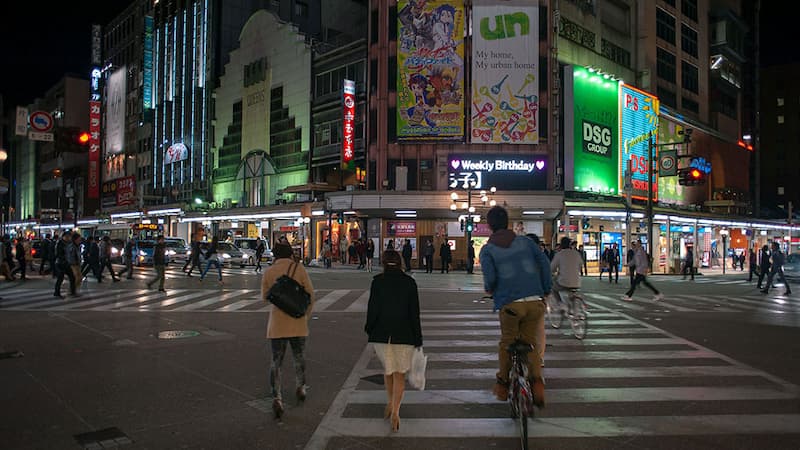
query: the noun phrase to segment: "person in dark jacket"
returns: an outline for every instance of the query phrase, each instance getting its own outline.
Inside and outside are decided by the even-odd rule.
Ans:
[[[433,244],[431,240],[427,240],[425,244],[423,252],[425,263],[426,273],[432,273],[434,262],[433,264],[434,255],[435,251],[434,250]]]
[[[48,254],[49,258],[50,270],[53,278],[55,279],[57,275],[56,266],[56,247],[59,242],[61,238],[58,233],[54,233],[52,238],[49,243],[49,250]]]
[[[21,237],[16,239],[15,252],[15,257],[17,261],[17,267],[11,271],[12,276],[16,274],[16,273],[20,273],[20,280],[26,280],[26,267],[24,242],[25,238]]]
[[[7,264],[9,271],[9,276],[7,276],[7,279],[16,280],[14,274],[16,270],[15,267],[12,248],[14,244],[9,235],[4,235],[3,240],[3,254],[2,256],[3,262]]]
[[[135,241],[131,237],[126,243],[123,249],[123,261],[126,267],[116,275],[121,278],[123,274],[127,272],[127,279],[133,279],[133,262],[136,245]]]
[[[785,261],[785,257],[777,242],[772,242],[772,246],[770,267],[770,271],[768,276],[767,283],[760,292],[766,294],[772,286],[773,281],[776,276],[783,284],[785,288],[785,293],[782,295],[790,295],[791,291],[790,287],[784,275],[783,265]]]
[[[113,282],[118,282],[119,280],[114,272],[113,267],[111,262],[112,256],[112,244],[109,236],[104,236],[101,241],[99,246],[100,252],[100,267],[99,271],[100,277],[100,282],[102,279],[102,275],[103,271],[107,268],[112,278]]]
[[[400,424],[399,411],[405,387],[405,373],[410,370],[415,347],[422,347],[422,335],[418,289],[415,280],[402,271],[400,254],[393,250],[386,250],[382,257],[384,272],[374,277],[371,285],[365,330],[374,349],[384,368],[384,382],[387,394],[387,404],[383,414],[385,418],[391,417],[391,426],[393,431],[398,432]]]
[[[413,250],[412,246],[409,239],[406,239],[402,248],[402,256],[405,266],[405,272],[411,272],[411,262]]]
[[[693,249],[691,246],[687,246],[687,250],[682,271],[682,277],[685,281],[687,272],[688,271],[691,276],[691,280],[694,281],[694,258]]]
[[[762,288],[762,282],[764,278],[768,276],[770,269],[770,256],[769,249],[768,245],[763,245],[760,255],[760,263],[759,267],[760,271],[757,282],[757,288],[760,289]]]
[[[263,240],[259,236],[256,239],[256,248],[255,253],[256,265],[254,271],[257,273],[262,270],[261,260],[265,251],[266,247]]]
[[[152,288],[152,285],[159,282],[159,292],[166,292],[164,288],[166,259],[166,247],[164,237],[160,235],[157,237],[157,241],[154,249],[153,258],[154,268],[157,276],[147,283],[147,288]]]
[[[474,272],[475,249],[474,248],[474,240],[470,240],[467,249],[467,274],[473,274]]]
[[[191,274],[195,267],[199,269],[197,270],[202,273],[202,268],[200,262],[201,249],[200,242],[198,236],[192,241],[190,250],[191,252],[190,258],[185,264],[182,270],[187,274],[188,278],[192,276]],[[189,271],[186,272],[186,267],[189,267]]]
[[[212,264],[215,265],[218,271],[218,280],[221,285],[222,283],[222,272],[220,262],[218,258],[217,250],[218,246],[218,237],[214,236],[205,255],[207,262],[206,266],[201,274],[200,281],[204,279]]]
[[[451,259],[451,251],[449,245],[445,239],[440,246],[440,250],[439,252],[442,265],[441,269],[441,273],[445,273],[445,272],[449,273],[449,266]]]
[[[45,268],[46,263],[48,267],[48,272],[52,270],[52,262],[50,258],[51,244],[51,234],[46,234],[44,238],[40,243],[39,252],[39,256],[41,259],[39,270],[39,275],[43,275],[46,273]]]
[[[98,282],[102,282],[100,271],[100,252],[99,247],[93,236],[89,236],[84,246],[83,257],[83,263],[81,269],[82,278],[86,278],[90,270],[94,274]]]
[[[68,277],[70,285],[70,294],[74,296],[76,293],[76,281],[67,256],[67,249],[71,244],[71,233],[64,233],[61,238],[56,244],[54,253],[55,257],[54,273],[56,274],[56,279],[54,296],[60,298],[64,298],[61,294],[61,287],[65,275]]]
[[[754,273],[758,277],[759,272],[758,267],[758,252],[757,247],[755,247],[749,251],[749,269],[748,282],[752,282]]]

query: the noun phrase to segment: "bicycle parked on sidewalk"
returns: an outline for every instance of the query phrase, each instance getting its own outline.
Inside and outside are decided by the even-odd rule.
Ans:
[[[527,354],[533,351],[533,346],[518,339],[512,344],[507,349],[511,357],[512,365],[509,374],[509,401],[511,409],[511,416],[518,421],[520,431],[521,447],[524,450],[528,450],[528,419],[534,417],[534,399],[533,390],[528,377],[527,360]]]
[[[588,308],[584,299],[578,290],[580,289],[567,289],[568,293],[566,305],[560,299],[560,295],[553,293],[548,297],[546,304],[547,318],[553,328],[558,329],[562,326],[565,316],[569,318],[574,336],[580,340],[584,339],[587,333],[588,323],[587,324]]]

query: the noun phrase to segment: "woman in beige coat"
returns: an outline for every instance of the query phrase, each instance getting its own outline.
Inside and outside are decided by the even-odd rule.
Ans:
[[[281,389],[281,368],[287,345],[291,346],[296,378],[296,398],[300,403],[306,399],[306,384],[304,351],[306,338],[309,334],[308,321],[312,310],[314,298],[314,289],[308,274],[304,267],[294,261],[292,248],[287,242],[279,242],[273,247],[274,263],[263,275],[261,287],[262,298],[266,299],[266,294],[278,278],[290,272],[295,268],[291,265],[297,265],[293,277],[311,296],[312,302],[307,311],[305,316],[295,319],[276,307],[272,306],[267,328],[267,337],[270,342],[272,357],[270,372],[270,381],[273,398],[272,408],[277,420],[281,417],[284,410]]]

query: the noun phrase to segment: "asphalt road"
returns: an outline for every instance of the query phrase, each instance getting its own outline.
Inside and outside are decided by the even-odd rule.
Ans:
[[[267,373],[269,356],[265,336],[269,307],[259,299],[260,277],[250,270],[226,269],[221,284],[168,271],[167,294],[146,290],[144,281],[153,274],[147,269],[137,272],[136,279],[113,283],[84,282],[80,298],[54,299],[50,277],[2,284],[0,291],[0,380],[2,384],[0,438],[4,448],[130,448],[285,449],[518,448],[516,429],[506,405],[493,399],[489,391],[493,381],[498,325],[490,304],[482,300],[481,275],[413,273],[420,288],[426,353],[430,356],[426,391],[408,390],[402,407],[400,432],[394,435],[381,417],[385,400],[379,366],[362,332],[371,275],[351,268],[310,269],[317,297],[307,349],[309,397],[302,405],[294,401],[290,359],[285,362],[287,413],[281,422],[272,418]],[[800,322],[800,296],[783,297],[781,287],[764,296],[739,273],[682,280],[678,277],[654,276],[651,280],[667,297],[655,303],[650,292],[638,290],[632,303],[620,301],[628,280],[615,284],[586,276],[583,291],[590,305],[589,336],[580,342],[563,330],[548,330],[545,375],[548,381],[548,405],[530,424],[532,448],[636,449],[704,449],[797,448],[800,441],[800,365],[797,332]],[[164,331],[190,331],[185,338],[158,339]]]

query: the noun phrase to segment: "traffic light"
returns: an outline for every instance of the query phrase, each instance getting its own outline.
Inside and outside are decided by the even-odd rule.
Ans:
[[[692,186],[705,184],[706,180],[706,173],[698,168],[690,167],[688,168],[679,169],[678,173],[679,179],[679,185]]]
[[[343,214],[339,214],[338,216],[337,214],[337,223],[341,225],[342,224],[344,224],[344,218]]]
[[[465,221],[466,220],[462,219],[460,221],[460,230],[463,231],[465,230]]]
[[[470,219],[468,219],[466,225],[466,230],[468,233],[472,233],[474,230],[474,224],[472,220]]]
[[[589,218],[584,217],[582,220],[582,229],[585,230],[589,229],[591,227],[590,220]]]
[[[60,127],[55,130],[54,142],[56,151],[59,153],[71,152],[72,153],[80,153],[88,151],[89,143],[91,136],[88,132],[84,131],[77,127]]]

